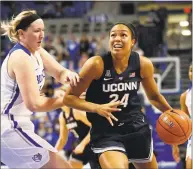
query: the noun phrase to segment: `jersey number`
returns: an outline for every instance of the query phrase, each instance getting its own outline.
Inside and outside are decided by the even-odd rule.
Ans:
[[[128,92],[126,95],[125,93],[121,100],[121,105],[123,105],[123,107],[127,107],[128,103],[129,95]],[[108,97],[114,100],[110,101],[112,102],[115,102],[119,100],[119,95],[117,94],[112,94]]]

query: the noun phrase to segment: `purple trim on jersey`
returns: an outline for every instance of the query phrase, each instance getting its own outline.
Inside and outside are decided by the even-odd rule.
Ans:
[[[30,56],[31,56],[31,52],[29,50],[19,43],[18,43],[10,50],[9,55],[11,55],[11,53],[18,49],[21,49],[25,51],[23,52],[25,52]]]
[[[11,119],[12,120],[14,124],[14,128],[17,128],[18,124],[16,120],[15,122],[14,119],[13,115],[10,115]]]
[[[17,85],[15,94],[12,100],[7,107],[5,111],[5,114],[9,114],[9,112],[17,98],[18,98],[19,94],[19,89],[18,85]]]
[[[12,120],[14,124],[14,128],[18,130],[28,141],[37,147],[43,147],[41,146],[29,136],[21,129],[23,128],[18,127],[18,125],[17,121],[14,120],[14,116],[12,115],[10,115],[11,119]]]

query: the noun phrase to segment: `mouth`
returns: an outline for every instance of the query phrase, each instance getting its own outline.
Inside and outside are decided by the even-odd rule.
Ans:
[[[113,47],[113,49],[122,49],[123,47],[123,45],[121,44],[114,44]]]

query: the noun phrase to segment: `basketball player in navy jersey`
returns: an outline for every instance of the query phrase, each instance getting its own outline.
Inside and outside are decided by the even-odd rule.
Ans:
[[[142,83],[148,98],[152,104],[162,112],[172,108],[160,93],[153,76],[154,70],[153,63],[147,58],[139,55],[131,50],[136,42],[137,38],[135,27],[131,24],[117,23],[111,29],[109,35],[109,43],[110,51],[103,56],[95,56],[87,60],[80,72],[80,81],[76,87],[69,87],[64,98],[64,102],[67,106],[91,112],[94,110],[98,111],[101,109],[96,109],[98,103],[103,104],[107,102],[120,100],[122,104],[118,107],[122,109],[122,111],[118,113],[109,113],[109,119],[112,114],[119,120],[111,126],[107,121],[96,114],[87,113],[87,116],[92,125],[91,134],[91,146],[94,153],[98,154],[99,162],[102,168],[123,168],[125,169],[129,167],[129,162],[132,162],[137,169],[157,169],[158,167],[156,159],[153,153],[153,145],[152,141],[151,130],[144,114],[141,110],[142,109],[139,97],[137,93],[140,83]],[[86,90],[87,88],[86,101],[79,99],[80,94]]]
[[[44,23],[43,21],[34,10],[24,10],[15,17],[13,17],[11,21],[6,23],[4,22],[1,23],[1,28],[5,31],[4,35],[8,35],[9,39],[16,44],[9,52],[2,65],[1,70],[1,97],[1,122],[1,161],[10,168],[70,168],[71,166],[56,154],[57,150],[34,132],[34,125],[31,121],[30,117],[33,112],[48,112],[58,108],[64,106],[63,98],[51,98],[40,95],[40,93],[45,81],[45,73],[50,75],[62,84],[68,82],[72,85],[76,85],[77,81],[79,81],[79,77],[76,73],[64,68],[57,62],[53,58],[48,52],[41,47],[44,36]],[[111,111],[118,111],[117,106],[119,102],[115,103],[111,103],[103,105],[97,105],[101,108],[100,114],[106,117]]]
[[[69,161],[73,168],[80,168],[80,169],[89,162],[91,166],[91,169],[93,164],[91,160],[94,159],[94,155],[90,147],[90,136],[89,132],[91,125],[89,121],[88,121],[86,117],[86,113],[83,111],[81,111],[64,106],[62,109],[63,110],[60,114],[59,120],[60,128],[60,136],[56,145],[57,150],[62,150],[65,144],[65,140],[67,140],[66,134],[66,127],[68,131],[73,132],[75,136],[78,139],[75,144],[77,144],[74,149],[70,155]]]

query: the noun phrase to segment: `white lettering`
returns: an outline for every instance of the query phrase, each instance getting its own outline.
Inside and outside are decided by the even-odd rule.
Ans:
[[[103,84],[103,92],[109,92],[124,91],[137,90],[137,82],[130,82],[128,83],[122,83],[114,84],[116,83],[110,84]]]

